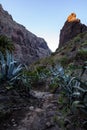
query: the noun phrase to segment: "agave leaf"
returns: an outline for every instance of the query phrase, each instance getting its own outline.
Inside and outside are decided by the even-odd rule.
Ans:
[[[2,75],[5,75],[5,71],[6,65],[4,63],[1,67],[1,71]]]
[[[17,79],[19,79],[17,78],[21,75],[19,73],[18,75],[14,76],[10,79],[11,82],[15,81]]]
[[[23,67],[22,67],[21,63],[17,68],[14,69],[12,74],[15,75],[21,71]]]
[[[80,92],[75,92],[71,95],[78,97],[80,96]]]
[[[0,61],[1,65],[5,64],[5,61],[4,56],[0,51]]]
[[[70,86],[72,82],[75,78],[76,77],[72,77],[69,82],[68,85],[69,86]]]
[[[13,75],[13,71],[15,68],[16,61],[14,61],[10,63],[8,69],[8,75],[9,77],[12,73]]]
[[[80,102],[81,101],[74,101],[72,104],[71,108],[74,113],[77,111],[77,107]]]
[[[8,51],[7,49],[6,51],[6,63],[9,67],[9,65],[11,61],[11,55]]]
[[[83,92],[84,94],[85,91],[87,91],[82,88],[78,86],[73,86],[73,88],[77,89]]]

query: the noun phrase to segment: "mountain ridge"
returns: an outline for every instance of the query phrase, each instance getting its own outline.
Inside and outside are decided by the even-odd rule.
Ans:
[[[1,4],[0,5],[0,35],[5,35],[11,39],[12,39],[13,42],[15,47],[14,55],[16,59],[17,59],[21,62],[24,63],[29,64],[36,61],[41,58],[49,56],[51,53],[51,51],[47,45],[46,41],[42,38],[38,37],[34,34],[29,31],[22,25],[14,21],[11,15],[6,11],[5,12]]]

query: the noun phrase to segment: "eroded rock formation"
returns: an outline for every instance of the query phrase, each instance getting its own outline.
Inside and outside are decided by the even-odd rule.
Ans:
[[[75,13],[71,13],[71,15],[69,15],[63,27],[60,32],[60,34],[59,47],[65,46],[63,45],[67,44],[65,43],[69,41],[79,34],[84,32],[87,31],[87,26],[81,23],[79,19],[76,18],[76,14]]]
[[[72,13],[68,16],[67,21],[70,22],[76,22],[74,21],[79,22],[81,22],[79,21],[81,20],[76,18],[76,14],[74,13]]]
[[[0,4],[0,35],[2,34],[7,36],[12,39],[13,42],[15,46],[15,50],[14,54],[17,60],[18,59],[20,62],[29,64],[33,62],[38,60],[39,59],[50,55],[51,52],[47,45],[47,44],[44,39],[38,37],[29,31],[23,26],[17,23],[13,20],[12,16],[8,14],[8,12],[3,10],[2,6]]]

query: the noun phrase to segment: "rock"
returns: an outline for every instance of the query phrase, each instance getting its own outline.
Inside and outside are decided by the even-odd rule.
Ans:
[[[35,111],[35,112],[40,113],[44,111],[44,110],[40,108],[36,108]]]
[[[67,21],[70,22],[74,22],[75,21],[80,22],[80,20],[76,18],[76,14],[74,13],[72,13],[68,16]]]
[[[29,64],[36,61],[41,58],[49,56],[51,53],[50,49],[48,48],[47,44],[43,38],[38,37],[29,31],[23,26],[15,22],[12,17],[8,12],[3,10],[2,6],[0,4],[0,35],[5,35],[10,38],[13,42],[15,47],[15,50],[14,55],[17,60],[23,63]]]
[[[51,95],[53,95],[48,92],[43,92],[31,90],[30,93],[31,96],[38,99],[42,99],[47,98]]]
[[[49,128],[53,125],[52,124],[51,122],[47,122],[46,124],[47,128]]]
[[[51,103],[47,105],[42,106],[46,109],[50,109],[54,107],[54,104]]]
[[[76,18],[76,14],[73,13],[70,15],[69,16],[67,19],[67,20],[64,25],[60,32],[59,48],[63,47],[63,46],[67,44],[65,43],[69,41],[79,34],[84,32],[87,31],[87,26],[81,23],[79,19]]]
[[[30,106],[29,109],[29,110],[33,111],[34,110],[34,106]]]

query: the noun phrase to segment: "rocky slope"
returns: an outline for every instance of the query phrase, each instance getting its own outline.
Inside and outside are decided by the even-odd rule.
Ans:
[[[60,36],[59,47],[63,47],[66,43],[67,42],[69,41],[79,34],[84,32],[87,31],[87,26],[81,23],[79,19],[76,18],[76,14],[74,13],[70,13],[72,14],[68,16],[67,20],[64,25],[62,29],[61,28]]]
[[[81,24],[79,19],[73,19],[73,20],[71,19],[72,22],[68,22],[68,18],[67,20],[64,27],[63,26],[62,32],[64,32],[64,36],[61,32],[60,37],[60,44],[58,49],[53,53],[52,54],[51,56],[43,60],[39,60],[41,61],[35,66],[39,66],[39,64],[41,64],[45,66],[54,66],[56,64],[60,64],[65,68],[70,68],[70,69],[72,68],[75,73],[77,73],[77,77],[80,73],[82,71],[77,69],[85,64],[84,63],[87,61],[87,27],[85,25]],[[86,78],[87,74],[87,73],[86,73],[83,78],[84,79]],[[81,27],[83,31],[82,32],[80,31]],[[71,36],[70,34],[70,30],[71,32],[72,35]],[[74,32],[71,31],[73,28]],[[67,24],[67,28],[66,26]],[[76,72],[78,71],[78,73]],[[72,36],[72,39],[71,37]]]
[[[3,10],[2,5],[0,5],[0,35],[5,35],[12,39],[13,42],[15,46],[15,52],[14,52],[16,59],[18,59],[20,62],[29,64],[39,59],[50,55],[51,53],[50,49],[48,48],[47,44],[44,39],[38,37],[32,33],[28,31],[25,27],[17,23],[13,20],[12,16],[8,14],[8,12]]]

